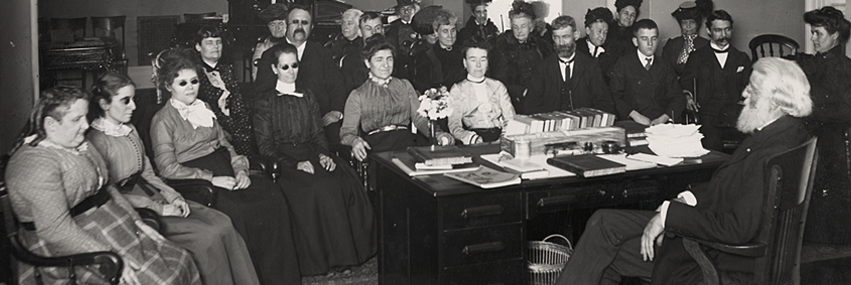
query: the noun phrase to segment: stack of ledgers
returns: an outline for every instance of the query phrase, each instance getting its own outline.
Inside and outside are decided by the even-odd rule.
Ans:
[[[647,141],[649,142],[649,148],[658,155],[662,156],[683,158],[681,157],[697,157],[710,152],[703,148],[701,142],[703,136],[698,130],[700,126],[692,124],[687,125],[671,124],[662,124],[646,128]]]

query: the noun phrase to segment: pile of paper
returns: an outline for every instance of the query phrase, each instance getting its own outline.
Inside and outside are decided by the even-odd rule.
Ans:
[[[701,140],[703,136],[699,131],[699,126],[692,124],[687,125],[671,124],[662,124],[649,127],[645,130],[650,149],[659,156],[676,157],[695,157],[703,155],[710,152],[702,147]]]

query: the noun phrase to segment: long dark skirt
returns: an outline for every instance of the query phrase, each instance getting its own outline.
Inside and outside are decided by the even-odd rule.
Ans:
[[[236,230],[241,234],[247,245],[259,278],[262,284],[301,284],[301,278],[299,270],[298,258],[293,236],[290,212],[287,201],[275,183],[265,177],[251,176],[251,184],[247,189],[231,191],[217,187],[217,201],[214,208],[228,215],[231,219]],[[217,176],[234,176],[234,172],[230,163],[230,157],[227,151],[217,151],[211,154],[182,164],[186,166],[210,170]]]
[[[278,148],[283,152],[299,161],[309,160],[315,169],[313,174],[294,169],[283,169],[281,177],[277,181],[290,203],[292,214],[293,227],[302,275],[315,275],[327,273],[331,267],[355,265],[363,263],[377,251],[377,232],[374,212],[367,195],[357,178],[356,172],[340,158],[333,156],[337,168],[330,173],[322,167],[318,159],[318,154],[310,145],[287,146]]]
[[[848,225],[851,220],[851,177],[849,177],[845,151],[844,132],[844,123],[825,124],[811,123],[808,125],[811,134],[818,137],[817,149],[819,157],[805,229],[804,240],[814,242],[836,244],[851,244],[851,229]]]

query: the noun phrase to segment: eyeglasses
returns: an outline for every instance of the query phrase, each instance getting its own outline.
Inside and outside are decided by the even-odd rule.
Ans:
[[[182,81],[178,83],[179,86],[184,87],[188,84],[196,85],[199,84],[199,80],[197,79],[192,79],[192,80],[188,82],[186,81]]]
[[[292,66],[293,69],[295,69],[299,68],[299,64],[298,63],[294,63],[291,65],[284,65],[283,65],[279,67],[283,70],[287,70]]]
[[[293,21],[292,19],[292,24],[296,25],[300,23],[301,25],[306,26],[310,24],[310,22],[306,20],[302,20],[294,19]]]

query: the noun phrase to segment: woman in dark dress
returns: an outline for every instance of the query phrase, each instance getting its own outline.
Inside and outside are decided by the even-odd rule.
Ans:
[[[607,51],[617,58],[634,51],[635,47],[632,42],[633,34],[632,26],[638,17],[641,4],[644,0],[616,0],[615,5],[616,9],[615,22],[611,24],[608,30],[607,41],[610,47]]]
[[[195,50],[199,53],[204,72],[199,74],[200,86],[197,98],[207,103],[215,115],[218,122],[226,133],[230,135],[229,140],[238,154],[250,157],[253,152],[252,148],[254,144],[249,111],[240,90],[234,73],[233,64],[220,62],[223,52],[222,32],[218,27],[206,25],[200,28],[196,36]]]
[[[816,242],[839,244],[851,244],[851,227],[848,226],[851,221],[851,178],[847,174],[849,170],[846,161],[844,131],[851,121],[851,60],[845,54],[844,46],[849,37],[851,25],[842,12],[832,7],[825,7],[804,13],[804,21],[811,25],[812,39],[816,55],[798,54],[796,61],[804,71],[811,86],[810,94],[813,101],[813,113],[804,120],[810,133],[818,137],[819,158],[804,236],[805,240]]]
[[[346,102],[344,113],[344,118],[340,133],[342,143],[352,146],[352,153],[356,159],[363,161],[367,156],[369,150],[377,152],[393,150],[404,150],[408,147],[416,145],[416,135],[412,134],[409,127],[412,123],[422,133],[428,133],[428,119],[417,112],[420,104],[417,92],[408,80],[392,77],[394,61],[395,48],[379,34],[367,39],[363,52],[365,63],[370,70],[369,79],[359,87],[352,91]],[[437,141],[443,144],[454,144],[454,140],[449,133],[437,131]],[[361,137],[361,131],[366,135]]]
[[[271,68],[277,76],[276,90],[271,90],[259,98],[253,118],[260,153],[277,159],[282,166],[282,173],[277,182],[281,187],[290,204],[296,245],[302,275],[317,275],[327,273],[331,268],[338,269],[363,263],[377,251],[377,241],[374,214],[370,202],[353,169],[329,151],[323,131],[319,108],[312,92],[297,81],[299,63],[296,48],[288,43],[282,43],[268,49],[278,60]]]
[[[299,265],[292,233],[289,206],[279,187],[269,179],[259,176],[249,176],[247,157],[236,154],[212,112],[203,101],[197,99],[201,72],[195,56],[186,51],[175,50],[162,55],[158,64],[156,79],[158,87],[171,94],[171,98],[154,117],[150,133],[157,167],[161,177],[172,179],[203,179],[211,182],[217,190],[217,200],[214,207],[229,216],[238,232],[243,236],[262,284],[300,284]]]

